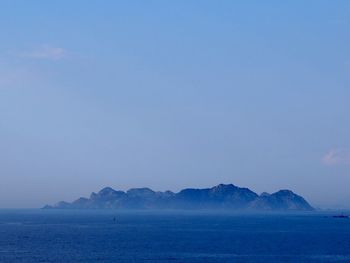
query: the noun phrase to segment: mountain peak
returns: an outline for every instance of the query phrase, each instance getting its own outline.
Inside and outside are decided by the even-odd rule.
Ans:
[[[238,188],[239,187],[234,186],[236,185],[230,184],[220,184],[211,188],[212,191],[221,191],[234,190]]]
[[[274,194],[287,195],[294,195],[294,192],[290,190],[286,189],[283,189],[278,191]]]
[[[109,187],[105,187],[99,191],[98,194],[100,195],[104,195],[116,192],[113,188]]]
[[[145,187],[141,188],[132,188],[127,191],[127,194],[132,195],[143,195],[147,194],[150,195],[155,194],[155,192],[149,188]]]

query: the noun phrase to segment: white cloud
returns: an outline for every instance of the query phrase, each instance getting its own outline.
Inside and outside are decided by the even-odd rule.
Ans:
[[[326,165],[331,165],[329,166],[336,165],[350,165],[350,149],[346,149],[336,148],[328,151],[322,159],[322,162]]]
[[[40,47],[32,51],[24,53],[21,54],[22,57],[34,59],[54,60],[55,61],[63,59],[67,57],[67,51],[63,48],[59,47],[55,47],[47,45],[43,45]]]

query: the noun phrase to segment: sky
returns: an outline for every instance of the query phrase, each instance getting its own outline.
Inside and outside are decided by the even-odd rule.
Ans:
[[[160,1],[68,1],[31,1],[4,0],[0,4],[0,208],[26,208],[39,207],[62,200],[71,201],[107,186],[122,190],[146,186],[156,190],[178,190],[189,187],[200,188],[210,187],[222,183],[229,183],[248,188],[259,193],[290,189],[303,196],[314,206],[324,208],[350,208],[350,2],[345,0],[275,1],[198,1],[192,0]]]

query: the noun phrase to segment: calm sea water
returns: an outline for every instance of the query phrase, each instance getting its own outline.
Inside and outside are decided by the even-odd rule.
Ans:
[[[192,262],[350,262],[350,219],[335,219],[326,214],[318,213],[292,214],[233,214],[209,212],[140,212],[100,211],[56,211],[34,210],[0,210],[0,262]]]

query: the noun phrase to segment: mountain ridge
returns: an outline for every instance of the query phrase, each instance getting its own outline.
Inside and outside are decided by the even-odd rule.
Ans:
[[[155,191],[147,187],[139,188],[132,188],[126,191],[116,190],[110,187],[102,188],[98,193],[92,192],[89,198],[81,197],[70,203],[61,201],[51,206],[46,204],[45,209],[215,209],[238,210],[275,210],[284,211],[288,210],[297,211],[309,211],[315,209],[301,196],[296,194],[290,190],[283,189],[271,194],[265,192],[259,195],[248,188],[241,187],[231,184],[220,184],[210,188],[185,188],[176,193],[169,191]]]

